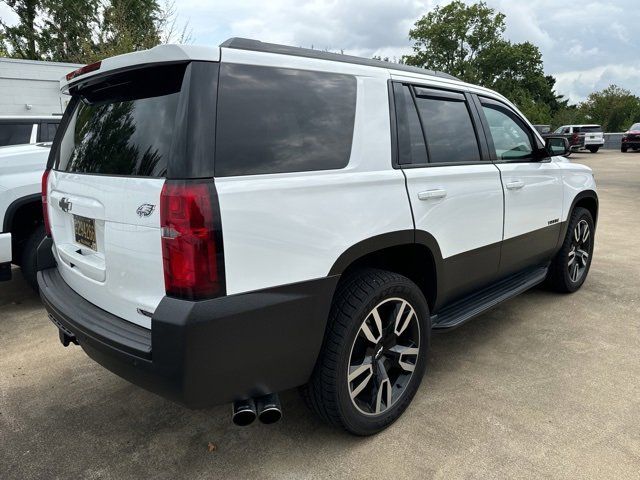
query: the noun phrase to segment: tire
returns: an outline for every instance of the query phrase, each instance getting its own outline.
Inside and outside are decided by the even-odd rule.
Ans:
[[[588,147],[588,150],[592,153],[597,153],[600,147]]]
[[[593,254],[595,229],[592,215],[587,209],[579,207],[572,212],[563,244],[560,250],[552,262],[548,278],[548,283],[555,291],[563,293],[572,293],[578,290],[583,284],[589,272]]]
[[[21,268],[23,276],[27,283],[38,293],[37,274],[37,248],[45,237],[45,230],[43,225],[39,225],[28,238],[22,251]]]
[[[627,153],[628,149],[627,147],[621,147],[621,152],[623,153]]]
[[[431,327],[428,305],[420,289],[412,281],[398,274],[381,270],[365,269],[342,280],[334,296],[322,349],[309,383],[301,388],[301,392],[309,407],[324,421],[356,435],[364,436],[378,433],[397,420],[409,405],[420,384],[426,368]]]

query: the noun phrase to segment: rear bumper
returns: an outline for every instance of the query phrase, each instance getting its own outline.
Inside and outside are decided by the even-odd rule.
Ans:
[[[337,276],[260,291],[195,302],[164,297],[153,315],[151,330],[140,327],[100,309],[77,294],[65,283],[55,267],[38,272],[40,293],[50,318],[63,334],[60,338],[75,339],[89,356],[103,366],[132,383],[192,408],[200,408],[279,391],[307,383],[322,343],[332,295],[337,283]]]

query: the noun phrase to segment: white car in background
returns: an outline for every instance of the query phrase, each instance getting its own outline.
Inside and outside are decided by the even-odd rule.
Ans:
[[[54,138],[61,119],[61,115],[19,116],[21,115],[9,116],[0,115],[0,147],[25,144],[34,144],[46,142],[52,142]]]
[[[567,125],[559,127],[553,134],[559,134],[567,137],[571,146],[571,151],[584,150],[588,150],[592,153],[597,153],[599,149],[604,146],[604,135],[602,126],[594,124],[587,124],[583,125]]]
[[[51,143],[41,143],[0,147],[0,281],[11,279],[11,264],[19,265],[27,282],[37,290],[36,271],[36,252],[39,244],[45,236],[41,198],[41,177],[46,166]]]

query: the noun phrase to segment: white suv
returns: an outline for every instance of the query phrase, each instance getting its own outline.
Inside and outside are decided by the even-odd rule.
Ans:
[[[597,153],[599,149],[603,147],[605,143],[604,135],[602,127],[600,125],[590,124],[588,125],[567,125],[557,128],[554,134],[565,136],[569,139],[570,145],[572,150],[588,150],[592,153]]]
[[[64,344],[77,343],[100,364],[136,384],[194,408],[233,401],[235,423],[248,424],[257,416],[267,424],[281,417],[277,392],[300,385],[311,408],[325,420],[360,435],[372,434],[388,426],[407,408],[424,375],[431,331],[450,329],[547,279],[556,290],[573,293],[585,281],[591,260],[598,203],[592,170],[560,157],[569,149],[565,139],[543,139],[505,97],[440,73],[359,58],[232,38],[217,49],[170,45],[108,59],[68,75],[62,89],[74,97],[64,117],[43,182],[49,236],[39,248],[38,279],[42,298]]]

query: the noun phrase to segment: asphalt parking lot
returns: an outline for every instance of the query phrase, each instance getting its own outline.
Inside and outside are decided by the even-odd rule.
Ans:
[[[573,160],[591,165],[599,185],[600,213],[593,264],[584,288],[574,295],[557,295],[538,288],[506,303],[457,330],[433,338],[429,371],[414,401],[403,417],[388,430],[372,438],[355,438],[325,426],[308,411],[294,390],[283,394],[284,420],[275,425],[242,428],[231,425],[229,405],[192,412],[129,384],[92,362],[79,347],[63,348],[36,295],[29,290],[17,271],[12,282],[0,285],[0,479],[49,478],[345,478],[640,478],[640,250],[635,246],[640,236],[640,154],[601,153],[574,155]]]

